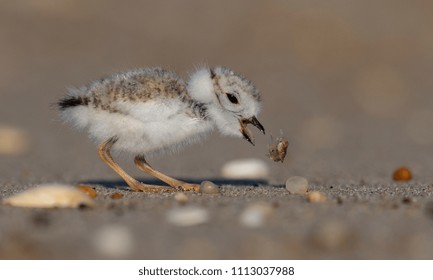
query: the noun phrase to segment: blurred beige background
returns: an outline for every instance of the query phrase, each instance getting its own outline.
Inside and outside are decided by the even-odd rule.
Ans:
[[[433,115],[432,107],[433,69],[433,2],[429,1],[173,1],[0,1],[0,175],[5,180],[22,182],[52,180],[76,180],[114,176],[98,159],[94,146],[84,135],[64,126],[59,122],[55,108],[50,106],[65,93],[68,86],[78,86],[110,73],[136,67],[162,66],[176,71],[185,78],[199,65],[226,65],[245,75],[259,87],[263,94],[264,106],[260,118],[269,133],[264,138],[257,133],[258,142],[255,149],[242,141],[213,136],[210,141],[167,159],[156,159],[155,164],[177,176],[218,176],[220,166],[227,160],[242,157],[256,157],[264,159],[270,134],[279,135],[281,128],[290,142],[288,161],[282,165],[272,164],[274,181],[280,182],[289,174],[296,173],[320,180],[348,180],[389,178],[392,169],[401,165],[409,165],[418,180],[424,181],[432,179]],[[208,168],[196,173],[205,161]]]

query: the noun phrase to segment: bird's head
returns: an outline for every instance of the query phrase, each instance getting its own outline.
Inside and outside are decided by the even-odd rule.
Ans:
[[[251,124],[258,128],[261,132],[265,133],[265,129],[257,119],[257,115],[260,110],[261,100],[260,93],[251,82],[241,75],[236,73],[232,70],[224,67],[216,67],[211,69],[205,68],[200,69],[193,74],[188,84],[188,91],[192,98],[201,103],[206,105],[209,117],[214,121],[219,130],[222,134],[231,136],[242,137],[254,145],[254,137],[247,125]]]

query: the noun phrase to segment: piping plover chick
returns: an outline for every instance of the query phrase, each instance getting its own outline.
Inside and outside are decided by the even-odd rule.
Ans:
[[[201,191],[199,185],[186,183],[170,177],[152,168],[144,158],[150,155],[174,151],[184,146],[204,139],[215,127],[224,135],[244,138],[254,145],[254,137],[247,125],[252,124],[265,134],[264,128],[257,119],[261,103],[260,93],[250,81],[228,68],[222,67],[202,68],[194,72],[187,84],[173,72],[158,68],[143,68],[116,74],[93,82],[86,86],[69,90],[68,94],[58,102],[61,118],[76,127],[85,129],[98,145],[98,153],[102,160],[118,174],[134,191],[156,192],[183,190]],[[134,164],[142,171],[168,184],[172,188],[145,184],[136,180],[123,170],[113,159],[110,152],[110,149],[135,155]]]

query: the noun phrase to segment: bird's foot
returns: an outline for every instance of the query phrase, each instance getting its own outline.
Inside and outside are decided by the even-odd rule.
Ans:
[[[168,187],[165,186],[149,185],[141,183],[137,183],[137,184],[130,185],[132,189],[137,192],[158,193],[171,192],[175,192],[178,190]]]
[[[174,187],[174,188],[181,191],[189,191],[200,192],[201,190],[201,189],[200,185],[196,184],[192,184],[183,182]]]

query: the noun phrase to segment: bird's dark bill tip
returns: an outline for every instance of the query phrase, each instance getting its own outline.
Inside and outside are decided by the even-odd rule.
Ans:
[[[255,144],[251,139],[247,138],[245,138],[248,142],[254,146],[255,146]]]
[[[255,145],[254,140],[253,134],[252,134],[251,130],[250,130],[245,126],[246,127],[241,127],[241,132],[245,140],[246,140],[254,146]]]
[[[265,133],[265,128],[263,126],[254,115],[249,121],[249,123],[250,123],[260,130],[264,135]]]

